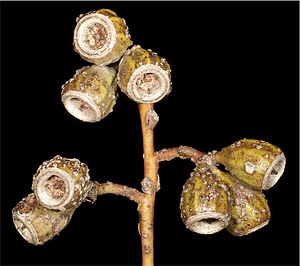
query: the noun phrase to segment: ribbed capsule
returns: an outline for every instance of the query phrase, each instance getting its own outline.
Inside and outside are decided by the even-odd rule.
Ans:
[[[271,188],[280,178],[284,171],[286,159],[281,149],[267,142],[253,139],[244,139],[239,141],[238,141],[216,153],[215,156],[217,162],[223,164],[230,172],[234,176],[247,185],[255,189],[261,189],[265,190]]]
[[[225,228],[228,224],[230,218],[228,212],[228,195],[227,188],[216,178],[208,171],[202,173],[195,171],[187,181],[184,186],[183,189],[180,206],[182,219],[188,229],[200,234],[213,234]]]
[[[93,186],[89,176],[89,170],[86,164],[82,163],[77,159],[70,159],[59,156],[55,156],[53,159],[44,162],[38,169],[33,178],[32,188],[40,204],[47,208],[57,210],[64,210],[79,206],[88,196],[89,192]]]
[[[126,51],[128,47],[132,45],[131,36],[129,35],[128,28],[124,19],[118,17],[116,13],[108,9],[100,9],[100,10],[83,14],[77,18],[77,23],[74,32],[73,43],[75,51],[85,60],[92,63],[100,65],[107,65],[119,60]]]
[[[229,174],[221,171],[216,168],[212,170],[214,174],[220,178],[224,182],[228,188],[230,193],[230,199],[229,210],[231,218],[228,225],[227,230],[232,234],[236,236],[244,236],[256,231],[261,228],[267,225],[270,219],[270,210],[266,199],[263,193],[259,191],[248,188],[242,185],[242,184]]]
[[[128,50],[124,55],[120,62],[118,76],[117,75],[118,84],[122,91],[130,98],[134,101],[140,103],[154,103],[159,101],[166,95],[170,93],[171,89],[171,73],[170,66],[165,59],[161,58],[155,53],[150,50],[146,50],[137,45]]]
[[[109,113],[113,111],[113,108],[116,103],[117,96],[116,72],[114,68],[110,67],[93,65],[91,66],[87,66],[77,71],[73,78],[66,82],[62,87],[62,91],[61,95],[63,104],[69,113],[80,120],[86,122],[97,122],[106,117]]]
[[[75,208],[72,208],[65,211],[57,211],[46,208],[39,203],[36,198],[34,194],[32,193],[18,203],[12,211],[13,222],[17,230],[26,241],[32,244],[37,245],[41,245],[52,238],[60,233],[66,226],[69,222],[74,212]]]

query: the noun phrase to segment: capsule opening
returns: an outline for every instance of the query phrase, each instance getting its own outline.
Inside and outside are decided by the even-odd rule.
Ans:
[[[128,94],[134,101],[144,103],[153,103],[157,102],[170,92],[171,88],[170,76],[167,71],[163,70],[160,66],[151,64],[145,64],[137,68],[133,73],[127,85],[127,90]]]
[[[212,212],[209,212],[205,213],[201,213],[194,216],[192,216],[186,221],[187,226],[190,230],[200,234],[212,234],[220,231],[225,228],[228,224],[229,218],[229,216],[221,213]]]
[[[101,58],[107,55],[112,50],[116,43],[116,31],[113,23],[108,17],[101,14],[92,13],[84,16],[79,20],[75,28],[74,33],[74,45],[76,49],[81,55],[86,56],[90,58]]]
[[[75,91],[69,91],[62,95],[62,100],[64,104],[65,107],[69,113],[78,119],[85,122],[96,122],[100,120],[101,118],[101,113],[98,107],[94,101],[88,96],[81,92]]]
[[[17,215],[14,215],[13,218],[13,222],[17,230],[24,239],[28,242],[32,244],[38,244],[38,240],[36,232],[32,225],[28,222],[23,221],[23,219]]]
[[[262,185],[262,189],[265,190],[270,188],[276,184],[279,179],[282,175],[284,171],[286,162],[286,159],[283,153],[282,153],[276,157],[267,171],[264,177]]]

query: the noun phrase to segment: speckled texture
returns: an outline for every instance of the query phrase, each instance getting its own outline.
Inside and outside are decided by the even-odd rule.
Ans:
[[[209,234],[218,232],[227,226],[229,221],[228,208],[228,194],[227,187],[209,171],[203,172],[201,173],[196,170],[191,175],[183,187],[180,206],[181,212],[181,216],[188,229],[201,234]],[[196,216],[196,220],[192,218]],[[214,223],[210,223],[210,221],[214,221]],[[197,217],[201,217],[198,220]],[[189,221],[193,221],[190,224]]]
[[[63,210],[79,206],[88,196],[90,189],[92,189],[92,183],[89,176],[89,170],[86,164],[82,163],[77,159],[70,159],[64,158],[60,156],[56,156],[52,159],[44,162],[38,169],[36,173],[33,178],[32,188],[39,202],[44,206],[51,209]],[[61,198],[57,199],[48,193],[46,193],[45,185],[51,176],[58,176],[65,184],[65,194]]]
[[[284,171],[285,163],[285,157],[281,150],[277,147],[267,142],[253,139],[245,139],[238,141],[216,153],[215,156],[217,162],[223,164],[230,172],[234,176],[247,185],[255,189],[267,189],[273,186],[278,180]]]
[[[165,59],[160,57],[155,53],[150,50],[146,50],[137,45],[135,45],[125,53],[119,64],[119,70],[117,78],[118,84],[121,89],[128,97],[137,102],[147,103],[146,102],[152,103],[160,100],[166,95],[170,93],[171,89],[171,71],[170,66]],[[161,87],[159,92],[155,96],[151,95],[147,95],[144,97],[140,96],[133,92],[136,84],[132,84],[137,78],[133,80],[133,76],[136,71],[142,71],[144,75],[144,73],[152,73],[156,74],[161,77]],[[149,68],[149,71],[146,69]]]
[[[221,180],[228,187],[230,194],[230,200],[229,211],[231,218],[229,224],[227,228],[229,232],[236,236],[242,236],[254,232],[259,229],[268,224],[270,217],[270,210],[266,199],[263,193],[259,191],[249,188],[243,185],[237,180],[228,173],[223,172],[215,168],[212,173]]]
[[[69,222],[74,212],[75,208],[68,209],[67,211],[57,211],[48,209],[39,204],[34,194],[30,194],[16,205],[16,207],[12,210],[13,220],[15,226],[18,231],[26,241],[32,244],[37,245],[41,245],[52,238],[60,233],[65,227]]]
[[[113,108],[116,103],[117,95],[116,72],[114,68],[110,67],[93,65],[84,67],[76,71],[76,74],[62,86],[62,100],[66,108],[72,115],[81,120],[87,122],[98,122],[112,112]]]
[[[128,31],[128,28],[124,19],[118,17],[116,13],[108,9],[101,9],[94,12],[88,12],[90,13],[80,15],[77,20],[77,24],[74,33],[74,39],[73,43],[74,45],[74,50],[85,60],[92,63],[100,65],[107,65],[117,61],[120,59],[127,49],[128,47],[132,45],[131,37]],[[87,16],[91,16],[96,15],[98,14],[100,19],[104,17],[104,20],[108,19],[112,23],[104,23],[105,28],[106,27],[108,32],[111,32],[112,38],[110,39],[114,39],[114,43],[108,45],[108,51],[99,52],[95,54],[93,53],[91,54],[83,51],[78,43],[77,29],[80,24],[87,19]],[[109,30],[110,24],[111,24],[113,28]]]

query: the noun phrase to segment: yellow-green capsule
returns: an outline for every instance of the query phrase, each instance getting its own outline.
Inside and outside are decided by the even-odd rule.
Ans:
[[[59,156],[55,156],[54,158],[41,164],[33,178],[32,188],[37,199],[40,204],[49,209],[62,210],[78,207],[87,198],[89,193],[93,186],[92,181],[90,181],[89,170],[86,164],[82,163],[77,159],[70,159]]]
[[[227,229],[230,233],[236,236],[244,236],[256,231],[261,228],[267,225],[270,219],[270,210],[266,199],[265,198],[264,194],[259,191],[248,188],[241,184],[241,183],[228,173],[225,173],[216,168],[212,169],[212,171],[215,176],[220,178],[221,181],[228,187],[230,194],[230,198],[229,211],[231,219],[230,220]]]
[[[86,122],[97,122],[106,117],[109,113],[113,111],[113,108],[116,103],[117,95],[116,70],[111,67],[93,65],[84,67],[77,71],[73,78],[66,82],[62,87],[61,99],[68,112],[80,120]]]
[[[12,215],[14,224],[17,230],[26,241],[32,244],[37,245],[41,245],[52,238],[60,233],[66,226],[69,222],[74,212],[75,208],[69,209],[65,211],[57,211],[45,208],[44,206],[40,205],[36,198],[34,194],[32,193],[18,203],[12,211]]]
[[[228,224],[230,217],[228,213],[228,192],[225,185],[209,171],[203,172],[194,171],[189,179],[188,179],[183,188],[180,205],[182,219],[188,229],[200,234],[213,234],[225,228]]]
[[[154,103],[159,101],[166,95],[170,93],[171,89],[171,71],[170,66],[165,59],[160,57],[155,53],[150,50],[146,50],[137,45],[134,46],[126,52],[120,62],[117,78],[118,85],[125,94],[134,101],[140,103]]]
[[[261,190],[261,189],[265,190],[271,188],[280,178],[284,171],[286,160],[283,152],[277,147],[267,142],[253,139],[244,139],[239,141],[238,141],[216,153],[215,156],[217,162],[223,164],[230,172],[234,176],[247,185],[255,189]]]
[[[92,63],[100,65],[107,65],[119,60],[126,51],[128,47],[132,45],[131,37],[128,31],[128,28],[124,19],[118,17],[116,13],[108,9],[99,9],[101,10],[80,15],[76,21],[77,23],[74,32],[73,43],[75,51],[85,60]]]

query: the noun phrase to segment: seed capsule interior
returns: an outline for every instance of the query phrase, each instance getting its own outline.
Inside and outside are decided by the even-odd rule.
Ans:
[[[74,35],[73,39],[74,49],[84,60],[99,65],[108,65],[118,61],[122,56],[130,45],[132,45],[131,37],[128,31],[128,28],[124,19],[118,17],[116,13],[108,9],[100,9],[100,10],[81,15],[77,20],[76,26],[74,30]]]
[[[57,210],[63,210],[69,208],[78,207],[86,198],[89,192],[92,188],[92,183],[89,176],[87,166],[76,159],[69,159],[59,156],[55,156],[54,158],[43,163],[39,168],[34,176],[32,188],[38,200],[44,207]]]
[[[107,16],[100,14],[95,13],[91,13],[82,17],[78,22],[76,27],[74,31],[74,44],[76,49],[81,53],[88,55],[93,58],[99,57],[99,55],[103,57],[107,55],[112,49],[116,42],[116,32],[113,24]]]

